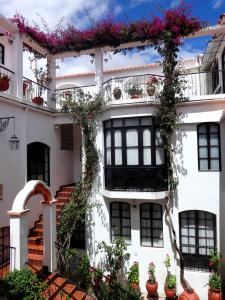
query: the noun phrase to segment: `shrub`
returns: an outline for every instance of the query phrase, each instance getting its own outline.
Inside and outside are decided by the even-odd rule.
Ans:
[[[176,275],[169,274],[167,277],[166,282],[166,286],[168,289],[172,289],[176,287]]]

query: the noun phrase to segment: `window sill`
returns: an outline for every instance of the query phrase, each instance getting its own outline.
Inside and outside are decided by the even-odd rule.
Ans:
[[[168,196],[168,191],[154,192],[146,192],[128,191],[113,191],[103,190],[102,195],[103,196],[107,198],[118,199],[131,199],[148,200],[152,201],[153,200],[159,200],[163,199]]]

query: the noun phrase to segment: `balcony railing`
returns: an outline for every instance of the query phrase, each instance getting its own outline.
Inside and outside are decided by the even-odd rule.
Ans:
[[[150,192],[165,191],[168,189],[167,176],[167,171],[166,167],[108,167],[108,165],[105,169],[105,186],[106,190],[117,191],[133,191]]]
[[[47,107],[48,97],[48,93],[49,89],[45,86],[39,84],[25,77],[23,77],[23,100],[26,101],[32,102],[38,104],[35,100],[38,97],[42,97],[43,99],[43,104],[40,105],[43,106]]]
[[[7,90],[1,89],[1,93],[2,92],[9,95],[12,94],[13,87],[14,77],[15,73],[11,70],[3,66],[0,66],[0,75],[3,76],[7,76],[9,79],[9,88],[5,89]]]

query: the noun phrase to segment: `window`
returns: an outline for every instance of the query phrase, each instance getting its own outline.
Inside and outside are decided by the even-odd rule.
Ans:
[[[111,238],[112,242],[115,238],[123,238],[127,241],[125,242],[130,242],[131,240],[131,221],[130,204],[122,202],[114,202],[110,204],[111,222]]]
[[[104,124],[105,148],[105,185],[106,189],[111,190],[150,191],[160,191],[168,189],[166,181],[167,177],[166,163],[165,158],[165,151],[162,140],[160,136],[160,129],[155,117],[137,117],[135,118],[129,118],[108,120]]]
[[[61,130],[61,150],[73,150],[73,124],[63,124],[60,126]]]
[[[214,214],[208,212],[202,211],[192,210],[190,211],[185,211],[180,213],[180,241],[181,251],[184,256],[185,267],[190,269],[197,270],[208,270],[209,266],[209,259],[208,257],[211,251],[216,248],[216,218]]]
[[[141,238],[141,246],[159,247],[163,247],[163,231],[162,210],[162,206],[158,204],[146,203],[140,205],[140,216]]]
[[[221,169],[220,162],[220,134],[219,125],[215,123],[205,123],[198,125],[197,129],[198,141],[198,167],[200,171],[206,171],[211,170],[218,171]]]
[[[4,65],[4,61],[5,59],[4,60],[5,52],[4,54],[5,50],[5,48],[0,42],[0,64]]]

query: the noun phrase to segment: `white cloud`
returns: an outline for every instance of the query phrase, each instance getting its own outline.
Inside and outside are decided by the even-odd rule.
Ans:
[[[40,18],[37,14],[41,15],[47,22],[50,28],[53,28],[58,23],[60,19],[64,17],[64,23],[73,23],[77,27],[85,26],[83,25],[87,22],[89,22],[89,18],[86,13],[87,11],[92,19],[97,20],[101,18],[109,12],[109,0],[102,1],[100,0],[66,0],[68,1],[52,0],[10,0],[6,1],[0,1],[1,9],[1,14],[7,17],[12,17],[17,11],[30,21],[33,20],[40,25]]]
[[[173,8],[179,5],[181,1],[179,0],[172,0],[170,6],[172,8]]]
[[[214,0],[212,1],[213,9],[219,9],[225,2],[224,0]]]
[[[132,0],[130,3],[130,7],[133,8],[144,3],[148,4],[147,3],[157,2],[157,0]]]

